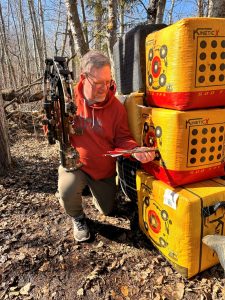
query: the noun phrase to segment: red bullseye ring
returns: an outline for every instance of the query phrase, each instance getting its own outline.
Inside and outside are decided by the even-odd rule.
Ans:
[[[161,72],[161,61],[159,57],[157,56],[155,56],[152,61],[152,74],[154,78],[155,76],[155,78],[159,76]]]
[[[161,223],[159,217],[156,213],[155,211],[151,210],[149,210],[148,215],[148,217],[149,225],[153,232],[158,233],[160,232],[161,228]]]

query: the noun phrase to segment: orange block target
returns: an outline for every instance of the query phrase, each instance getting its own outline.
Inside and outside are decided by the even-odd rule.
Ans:
[[[144,233],[173,266],[179,272],[185,277],[189,278],[202,271],[218,263],[218,258],[214,251],[202,243],[202,238],[207,235],[215,234],[220,235],[225,235],[225,181],[219,178],[215,178],[197,183],[185,185],[181,188],[174,188],[140,170],[136,174],[138,201],[139,226]]]
[[[149,34],[146,39],[146,100],[148,105],[175,109],[180,110],[185,110],[210,107],[225,106],[225,19],[219,18],[186,18],[157,32]]]
[[[184,111],[173,110],[161,108],[151,108],[147,107],[142,109],[143,126],[142,135],[142,146],[153,147],[158,148],[155,160],[146,164],[142,164],[142,168],[147,172],[159,179],[172,186],[176,186],[199,181],[211,178],[218,176],[225,175],[224,167],[225,165],[224,157],[225,149],[225,108],[215,108],[202,110]]]

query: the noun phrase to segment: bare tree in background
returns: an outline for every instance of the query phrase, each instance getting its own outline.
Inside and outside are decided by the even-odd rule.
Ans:
[[[84,38],[84,36],[80,20],[77,7],[77,0],[65,0],[65,4],[67,9],[68,19],[69,24],[71,29],[72,35],[75,43],[76,49],[79,55],[82,56],[88,51],[88,46]]]
[[[80,0],[82,13],[83,22],[82,20],[83,26],[83,30],[85,38],[86,43],[89,49],[88,29],[86,15],[85,11],[85,7],[84,0]]]
[[[11,58],[9,51],[9,47],[7,35],[5,27],[5,24],[2,13],[2,8],[0,3],[0,43],[4,58],[5,58],[7,66],[10,85],[15,88],[17,85],[16,77],[15,75],[15,71],[12,63]]]
[[[104,28],[102,27],[103,21],[103,9],[102,2],[101,0],[97,0],[94,5],[94,9],[95,23],[94,35],[95,45],[95,49],[100,50],[101,50],[102,46],[103,38],[103,34]]]
[[[147,10],[147,16],[149,25],[150,24],[155,24],[156,22],[157,11],[159,2],[159,0],[149,0],[149,6]]]
[[[32,24],[33,37],[34,43],[34,47],[35,55],[38,59],[39,70],[39,76],[43,73],[44,69],[44,61],[43,46],[43,42],[41,36],[40,28],[39,27],[36,13],[33,0],[27,0]]]
[[[208,17],[219,17],[224,18],[225,16],[225,0],[209,0],[209,6]]]
[[[162,24],[163,22],[164,12],[165,10],[166,0],[159,0],[157,10],[156,20],[156,24]]]
[[[108,15],[107,34],[107,44],[109,57],[111,62],[112,70],[114,70],[113,55],[113,47],[116,42],[117,38],[117,1],[109,0],[108,3]]]
[[[122,36],[123,36],[124,32],[124,27],[125,29],[124,22],[124,16],[125,12],[126,2],[125,0],[119,0],[118,3],[119,19],[119,35]]]
[[[172,16],[173,18],[173,13],[175,2],[175,0],[172,0],[171,3],[171,5],[168,13],[169,17],[168,24],[172,24],[173,23]]]
[[[198,16],[201,17],[207,17],[208,15],[209,4],[209,0],[197,0]]]
[[[31,83],[31,68],[30,64],[31,64],[30,54],[28,42],[28,37],[25,20],[24,17],[22,5],[22,0],[19,0],[18,7],[18,11],[17,11],[20,28],[20,43],[22,51],[23,59],[25,63],[25,72],[28,84],[29,83]],[[36,64],[35,66],[37,67]]]
[[[11,164],[11,157],[9,144],[8,135],[7,125],[5,117],[3,102],[2,96],[0,93],[0,176],[4,175],[7,171],[9,168]]]

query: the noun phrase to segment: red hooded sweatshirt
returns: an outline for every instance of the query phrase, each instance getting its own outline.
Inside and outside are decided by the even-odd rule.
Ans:
[[[116,174],[116,159],[109,156],[103,156],[109,151],[117,148],[128,149],[133,149],[139,145],[134,141],[128,128],[127,114],[124,107],[115,96],[115,92],[110,89],[107,98],[104,102],[98,103],[88,106],[87,102],[84,98],[83,93],[83,84],[81,80],[75,87],[75,101],[78,108],[77,111],[77,115],[74,127],[78,129],[82,129],[83,133],[80,135],[71,135],[71,143],[73,147],[77,149],[80,155],[80,160],[83,164],[81,169],[93,178],[93,179],[98,180],[110,177]]]

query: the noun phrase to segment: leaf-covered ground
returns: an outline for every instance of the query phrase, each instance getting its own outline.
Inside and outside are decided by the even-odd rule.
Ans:
[[[58,146],[49,146],[43,135],[36,136],[23,130],[11,131],[11,151],[13,159],[13,166],[8,175],[0,179],[0,270],[0,299],[18,299],[63,300],[88,299],[93,300],[106,299],[125,300],[132,299],[136,300],[185,299],[199,300],[208,299],[225,299],[224,272],[219,264],[189,280],[182,278],[158,252],[138,229],[137,220],[137,207],[123,196],[118,197],[118,214],[114,217],[106,217],[98,213],[93,204],[90,196],[84,196],[84,207],[92,234],[91,242],[78,244],[74,242],[70,218],[65,215],[55,195],[57,188]]]

